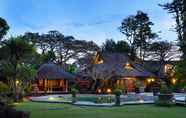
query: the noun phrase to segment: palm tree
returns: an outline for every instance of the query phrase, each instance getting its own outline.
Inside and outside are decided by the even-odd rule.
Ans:
[[[15,97],[17,96],[16,93],[16,80],[18,72],[18,65],[20,65],[26,62],[27,62],[28,59],[31,54],[35,51],[33,47],[34,46],[30,44],[25,40],[21,37],[13,37],[8,40],[4,41],[2,47],[0,49],[0,60],[8,63],[10,68],[12,69],[10,74],[9,77],[12,79],[13,83],[13,88],[12,92],[14,93]],[[15,100],[17,100],[16,98]]]

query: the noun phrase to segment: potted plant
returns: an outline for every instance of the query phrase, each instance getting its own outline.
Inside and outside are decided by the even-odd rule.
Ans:
[[[171,91],[167,86],[166,84],[162,84],[160,90],[160,94],[158,96],[158,100],[156,102],[158,105],[163,106],[169,106],[173,105],[173,95]]]
[[[76,95],[78,92],[78,90],[74,88],[71,89],[72,99],[72,103],[74,103],[78,100],[76,100]]]
[[[115,98],[115,105],[118,106],[120,105],[120,95],[122,94],[122,90],[120,89],[116,89],[114,90]]]

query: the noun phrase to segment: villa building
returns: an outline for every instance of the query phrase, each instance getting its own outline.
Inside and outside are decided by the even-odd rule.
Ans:
[[[86,65],[82,68],[74,75],[64,71],[63,69],[56,65],[51,63],[47,64],[43,64],[38,70],[36,78],[36,85],[39,91],[48,92],[54,92],[65,93],[69,91],[72,86],[76,86],[80,92],[85,93],[110,93],[116,88],[120,88],[125,92],[148,91],[152,91],[152,87],[157,87],[159,82],[164,78],[169,71],[173,69],[173,63],[167,62],[161,65],[156,61],[145,61],[143,64],[138,58],[135,62],[131,60],[128,55],[121,53],[97,53],[94,57],[90,57],[82,63]],[[176,79],[171,82],[175,83]]]

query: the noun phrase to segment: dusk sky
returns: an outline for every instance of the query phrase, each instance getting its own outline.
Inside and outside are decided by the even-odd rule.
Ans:
[[[141,10],[149,14],[150,20],[154,23],[153,30],[155,32],[161,31],[160,36],[163,40],[176,41],[176,33],[172,32],[171,29],[174,24],[174,20],[171,19],[172,16],[168,14],[165,10],[158,6],[159,3],[164,3],[173,0],[0,0],[0,16],[7,20],[8,24],[10,25],[10,29],[8,35],[9,36],[13,35],[13,36],[17,35],[22,34],[27,31],[45,33],[50,30],[57,30],[61,32],[65,35],[72,35],[76,38],[82,40],[92,40],[98,44],[102,44],[107,38],[112,38],[115,40],[121,40],[125,37],[119,32],[118,27],[120,26],[122,19],[123,19],[130,15],[135,15],[137,10]]]

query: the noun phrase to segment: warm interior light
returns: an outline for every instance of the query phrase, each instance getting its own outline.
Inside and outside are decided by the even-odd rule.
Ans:
[[[173,65],[169,64],[166,64],[164,67],[164,72],[167,73],[173,68]]]
[[[173,85],[174,84],[176,84],[176,80],[177,81],[174,77],[172,80]]]
[[[150,83],[151,83],[151,79],[147,79],[147,82]]]
[[[133,68],[129,62],[127,62],[124,67],[127,69],[133,69]]]
[[[98,89],[98,93],[101,93],[101,89]]]
[[[151,81],[154,82],[155,81],[152,77]]]
[[[110,88],[108,88],[107,91],[107,93],[111,93],[112,92]]]
[[[156,80],[153,78],[148,78],[147,81],[149,83],[154,82]]]
[[[102,58],[101,60],[98,61],[97,64],[102,64],[103,62]]]

